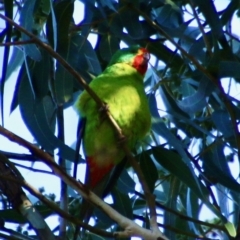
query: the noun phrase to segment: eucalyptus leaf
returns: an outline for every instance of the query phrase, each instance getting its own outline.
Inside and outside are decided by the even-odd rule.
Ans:
[[[135,11],[131,11],[133,10],[129,8],[125,8],[120,14],[122,22],[128,33],[131,38],[136,39],[137,39],[141,37],[142,29],[141,23],[139,21],[139,16],[137,12]]]
[[[219,18],[218,13],[214,4],[212,3],[214,2],[209,2],[198,0],[193,0],[193,1],[200,9],[204,15],[211,27],[212,31],[212,35],[218,39],[218,38],[223,37],[223,32],[221,22]]]
[[[234,131],[232,123],[230,119],[229,113],[226,111],[221,110],[217,110],[212,113],[212,119],[216,127],[224,136],[225,137],[232,137],[230,136],[234,135]]]
[[[155,184],[158,179],[158,174],[157,169],[154,163],[151,158],[147,153],[144,153],[139,156],[140,163],[140,167],[144,175],[149,188],[151,192],[153,192],[155,188]]]
[[[125,193],[126,195],[127,192],[134,193],[135,189],[135,185],[136,185],[132,178],[129,175],[129,174],[126,169],[123,169],[123,170],[117,182],[117,189],[123,193]]]
[[[224,144],[220,141],[213,145],[212,146],[210,150],[209,150],[203,155],[204,167],[207,176],[214,179],[221,184],[226,187],[236,192],[239,192],[240,188],[240,184],[234,179],[230,172],[230,170],[225,156],[223,150]]]
[[[70,39],[69,46],[67,52],[66,59],[73,68],[88,82],[91,80],[93,75],[97,75],[101,73],[101,67],[98,60],[97,56],[88,40],[83,37],[79,35],[75,35]],[[72,98],[73,93],[76,80],[69,72],[58,63],[57,62],[57,66],[55,80],[55,92],[57,99],[59,103],[64,103],[69,102]],[[82,87],[79,84],[78,87]]]
[[[9,61],[6,75],[6,79],[8,79],[14,71],[16,71],[18,67],[19,67],[22,65],[24,58],[23,56],[23,52],[21,50],[16,47],[14,47],[13,50],[13,52]]]
[[[181,184],[179,180],[174,176],[172,176],[170,180],[170,189],[167,202],[164,204],[168,207],[174,210],[177,210],[177,201],[179,190]],[[170,212],[166,211],[164,213],[164,223],[167,225],[171,226],[175,226],[176,224],[176,216]],[[174,232],[167,230],[166,229],[165,233],[169,238],[170,239],[174,239],[176,238],[176,234]]]
[[[32,16],[34,12],[34,8],[36,3],[36,0],[26,0],[24,3],[23,9],[22,9],[20,17],[20,23],[22,27],[23,27],[30,32],[32,32],[32,30],[34,27],[34,20],[33,18],[29,18],[28,16]],[[34,60],[36,61],[40,61],[41,59],[41,54],[39,50],[35,44],[28,44],[24,46],[24,50],[26,54]],[[29,40],[29,37],[26,35],[22,33],[22,40]]]
[[[237,79],[240,78],[240,74],[238,70],[240,66],[240,63],[236,61],[237,62],[229,61],[222,61],[221,63],[220,61],[219,69],[219,73],[220,77],[232,77]]]
[[[122,213],[122,214],[130,219],[133,219],[132,210],[131,202],[129,197],[128,194],[124,194],[119,191],[115,188],[114,188],[112,192],[112,196],[114,203],[114,207],[117,211]]]
[[[50,123],[48,121],[46,113],[47,113],[44,108],[43,101],[35,98],[29,83],[26,72],[22,77],[18,95],[18,99],[20,107],[20,111],[23,119],[26,125],[39,144],[43,147],[48,151],[53,152],[54,149],[58,148],[60,156],[69,160],[75,160],[75,151],[66,145],[57,138],[54,134],[50,127]]]
[[[178,105],[181,109],[187,113],[196,113],[196,112],[201,110],[206,106],[207,102],[207,97],[210,95],[214,88],[212,82],[208,79],[205,77],[203,77],[196,92],[190,96],[186,97],[182,100],[181,101],[177,101]]]

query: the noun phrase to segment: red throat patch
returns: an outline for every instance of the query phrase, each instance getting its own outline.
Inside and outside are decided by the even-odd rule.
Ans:
[[[92,190],[108,173],[109,173],[114,166],[115,165],[111,164],[106,166],[98,166],[94,160],[94,158],[92,157],[87,157],[86,161],[87,161],[88,166],[89,170],[89,186]]]
[[[144,75],[145,74],[147,70],[148,64],[150,57],[150,53],[144,48],[140,48],[138,53],[136,57],[134,59],[132,65],[141,75]]]

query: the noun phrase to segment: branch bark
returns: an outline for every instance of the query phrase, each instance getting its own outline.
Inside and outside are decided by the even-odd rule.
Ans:
[[[113,220],[118,223],[120,227],[125,230],[122,232],[115,232],[114,235],[116,237],[131,237],[135,236],[140,237],[147,240],[159,239],[160,240],[168,240],[168,238],[164,236],[161,232],[157,232],[142,228],[134,222],[125,217],[112,208],[96,195],[92,192],[85,189],[87,188],[80,182],[77,182],[74,178],[68,175],[54,160],[50,155],[37,147],[33,144],[18,136],[9,131],[1,126],[0,127],[0,134],[4,136],[13,142],[17,143],[22,146],[26,148],[33,154],[44,162],[46,165],[50,167],[54,174],[63,180],[64,182],[75,190],[86,199],[91,202],[102,210]]]
[[[25,194],[21,187],[19,183],[22,179],[21,175],[15,167],[14,164],[9,161],[7,157],[0,153],[0,176],[1,180],[0,183],[0,188],[3,193],[7,196],[8,200],[13,206],[13,208],[19,211],[28,221],[35,231],[38,239],[46,240],[54,240],[55,237],[43,218],[35,208]],[[9,181],[9,179],[13,179],[15,181]]]

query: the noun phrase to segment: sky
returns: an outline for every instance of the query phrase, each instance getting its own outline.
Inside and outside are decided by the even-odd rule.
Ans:
[[[5,86],[5,93],[4,97],[5,105],[4,114],[5,118],[4,127],[16,134],[20,136],[24,136],[25,139],[31,142],[34,142],[34,139],[25,126],[25,125],[21,119],[20,113],[18,108],[10,114],[10,106],[13,95],[13,91],[16,81],[18,74],[18,70],[12,73]],[[58,178],[53,175],[49,175],[46,177],[42,177],[42,174],[34,172],[21,168],[20,170],[25,179],[30,183],[36,188],[44,187],[46,193],[52,193],[54,188],[57,199],[59,199],[60,187],[60,182]],[[70,146],[74,143],[76,134],[75,135],[78,122],[78,116],[76,112],[73,108],[70,107],[64,111],[65,127],[65,136],[66,144]],[[12,143],[5,138],[0,135],[0,142],[1,150],[8,151],[12,151],[14,148],[14,152],[25,153],[29,153],[26,149],[14,143]],[[74,18],[76,23],[80,22],[83,16],[83,4],[79,1],[75,1],[75,5]],[[235,162],[230,164],[231,171],[236,178],[239,174],[239,167],[235,160]],[[229,1],[227,0],[216,0],[218,10],[224,9]],[[239,19],[235,16],[233,20],[233,32],[237,34],[239,30]],[[53,229],[58,223],[57,217],[51,217],[47,219],[47,221]],[[230,90],[234,92],[231,94],[239,99],[239,87],[240,86],[236,85]],[[210,213],[209,209],[204,208],[201,214],[201,219],[205,220],[207,215],[208,217]],[[95,47],[96,42],[97,38],[94,34],[90,34],[89,39],[90,43]],[[46,170],[50,169],[44,164],[40,163],[36,163],[32,166],[35,168],[40,168]],[[78,178],[83,182],[84,176],[81,172],[85,170],[82,168],[78,173]],[[226,90],[228,86],[227,79],[222,79],[223,85]],[[159,108],[163,110],[165,109],[161,101],[159,101],[158,104]],[[3,48],[0,48],[0,59],[3,55]],[[2,25],[3,27],[3,23],[0,19],[0,29]],[[187,20],[189,16],[186,15],[185,17]],[[123,42],[120,47],[124,47]],[[152,57],[152,61],[154,62],[154,57]],[[194,22],[192,23],[196,26]]]

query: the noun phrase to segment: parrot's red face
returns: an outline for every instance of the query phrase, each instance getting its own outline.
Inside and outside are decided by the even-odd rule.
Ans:
[[[137,55],[135,56],[133,60],[132,65],[141,75],[144,75],[146,73],[148,65],[148,63],[150,59],[150,53],[146,50],[148,49],[143,48],[139,48]]]
[[[108,66],[112,66],[112,65],[120,63],[128,64],[134,68],[142,75],[143,75],[146,73],[148,64],[150,58],[150,54],[147,49],[143,48],[140,47],[136,45],[137,46],[132,46],[128,48],[124,48],[120,50],[117,51],[113,56]]]

